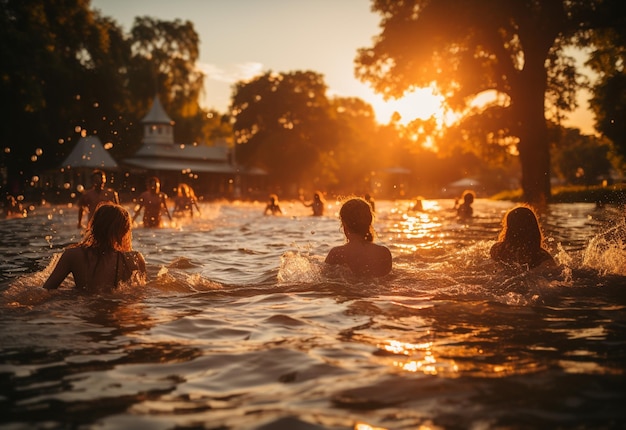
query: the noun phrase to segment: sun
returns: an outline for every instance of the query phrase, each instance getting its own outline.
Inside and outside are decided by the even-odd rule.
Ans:
[[[406,124],[416,119],[427,119],[433,117],[442,125],[446,120],[446,112],[444,106],[444,100],[442,96],[435,94],[432,88],[419,88],[397,99],[384,100],[382,95],[373,93],[363,96],[364,100],[371,104],[375,112],[377,121],[382,124],[387,124],[396,112],[400,117],[399,123]]]

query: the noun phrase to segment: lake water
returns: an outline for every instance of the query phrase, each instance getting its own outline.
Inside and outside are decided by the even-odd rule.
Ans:
[[[562,267],[552,274],[503,269],[489,260],[489,250],[499,231],[502,214],[514,204],[478,199],[474,204],[475,219],[467,225],[454,221],[451,200],[425,201],[425,213],[408,213],[409,201],[378,201],[375,225],[379,242],[389,246],[395,259],[392,274],[380,279],[360,282],[338,270],[324,271],[323,259],[331,247],[343,243],[336,203],[330,202],[326,217],[315,218],[298,202],[282,202],[285,217],[262,216],[264,202],[203,203],[201,217],[180,220],[160,230],[134,229],[134,247],[146,256],[150,281],[145,287],[127,286],[109,296],[77,295],[70,280],[55,292],[41,290],[51,257],[79,238],[75,206],[40,206],[28,218],[0,220],[1,277],[0,282],[0,427],[6,429],[56,428],[89,429],[475,429],[613,429],[626,428],[626,228],[621,208],[596,209],[593,204],[551,204],[541,215],[550,250]]]

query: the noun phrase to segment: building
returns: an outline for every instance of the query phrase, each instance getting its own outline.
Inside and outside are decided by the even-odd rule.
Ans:
[[[143,184],[148,177],[155,176],[160,179],[163,191],[171,196],[179,183],[186,183],[194,189],[197,195],[205,197],[238,197],[240,192],[238,186],[243,169],[236,165],[232,149],[227,146],[226,142],[217,142],[212,146],[195,144],[191,145],[176,144],[174,140],[174,123],[165,111],[157,95],[150,110],[142,120],[143,132],[142,145],[132,157],[124,159],[122,164],[129,173],[129,180],[133,188],[143,190]]]

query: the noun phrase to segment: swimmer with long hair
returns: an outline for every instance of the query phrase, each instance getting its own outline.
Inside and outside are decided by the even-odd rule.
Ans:
[[[325,259],[326,263],[332,265],[345,265],[356,275],[377,277],[386,275],[392,270],[392,258],[390,250],[382,245],[374,244],[373,212],[369,203],[363,199],[354,197],[348,200],[343,204],[340,210],[340,217],[343,230],[347,240],[346,244],[332,248]]]
[[[136,280],[141,283],[145,282],[146,276],[146,264],[143,255],[132,248],[131,220],[128,211],[123,207],[114,203],[102,202],[98,206],[88,225],[85,235],[81,242],[70,246],[66,248],[43,286],[46,290],[58,288],[67,276],[72,273],[76,288],[85,291],[110,291],[118,287],[120,283]]]
[[[542,265],[555,266],[556,264],[553,258],[545,247],[544,242],[544,238],[536,215],[533,209],[528,206],[518,206],[508,211],[503,218],[502,225],[503,227],[499,235],[498,240],[490,249],[490,255],[493,260],[507,264],[515,264],[531,269]]]

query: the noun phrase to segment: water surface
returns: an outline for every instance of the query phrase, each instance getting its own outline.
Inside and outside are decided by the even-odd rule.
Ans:
[[[409,212],[410,201],[377,201],[376,228],[379,242],[391,248],[395,269],[385,278],[367,281],[355,279],[341,270],[324,268],[323,259],[331,247],[344,242],[333,201],[325,217],[312,217],[300,203],[282,202],[284,217],[263,216],[264,203],[203,203],[201,217],[180,219],[160,230],[134,229],[134,246],[146,256],[150,280],[145,287],[127,286],[108,296],[77,295],[69,279],[59,291],[47,292],[40,288],[50,270],[50,259],[79,238],[75,206],[40,206],[26,219],[0,220],[1,277],[0,282],[0,428],[310,429],[439,429],[624,428],[626,424],[626,269],[624,216],[620,208],[597,209],[591,204],[550,205],[541,216],[550,249],[560,266],[553,274],[502,268],[489,260],[489,249],[499,232],[501,216],[513,203],[478,199],[474,204],[475,219],[465,225],[454,220],[451,200],[425,201],[425,212]]]

